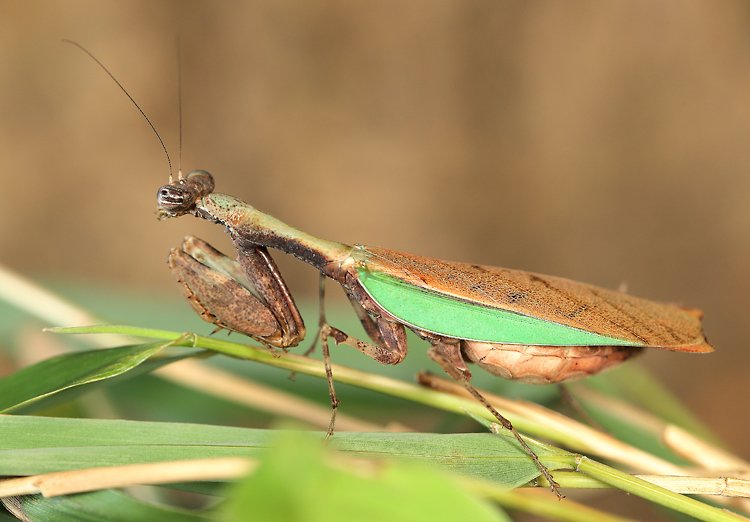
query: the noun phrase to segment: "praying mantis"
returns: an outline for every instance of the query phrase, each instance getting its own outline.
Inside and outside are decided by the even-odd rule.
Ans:
[[[550,472],[513,426],[470,383],[468,361],[499,377],[534,383],[559,383],[588,376],[617,365],[647,348],[704,354],[714,351],[702,332],[702,311],[660,303],[558,277],[496,267],[439,260],[382,248],[320,239],[288,225],[233,196],[215,193],[212,174],[197,169],[160,187],[156,195],[160,219],[191,215],[225,226],[237,252],[236,262],[201,240],[190,236],[168,255],[168,264],[192,307],[205,320],[221,328],[246,334],[266,345],[284,349],[298,345],[305,337],[305,325],[293,298],[268,249],[277,249],[315,267],[320,273],[320,311],[316,341],[321,345],[332,407],[328,436],[333,433],[338,402],[334,389],[328,341],[351,346],[384,365],[399,364],[407,354],[406,328],[430,344],[428,355],[493,414],[500,424],[512,433],[559,497],[563,496]],[[338,282],[344,291],[371,341],[357,340],[327,322],[323,306],[326,277]],[[158,138],[171,166],[165,143],[145,113],[115,77],[93,54],[76,42],[65,41],[81,49],[109,75],[135,105]]]
[[[619,364],[646,348],[698,353],[713,352],[702,331],[702,311],[656,302],[562,278],[502,268],[434,259],[377,247],[352,245],[321,239],[290,226],[235,197],[214,192],[214,179],[207,171],[195,170],[159,188],[156,196],[160,218],[173,218],[188,214],[225,226],[237,252],[236,262],[196,237],[189,237],[168,255],[168,263],[189,302],[203,319],[219,327],[245,334],[273,347],[286,348],[297,345],[305,336],[305,324],[268,248],[277,249],[315,267],[320,273],[320,312],[318,338],[323,352],[333,411],[328,433],[332,435],[338,403],[333,386],[328,341],[348,345],[383,364],[399,364],[407,354],[406,328],[430,344],[429,355],[491,412],[501,425],[513,433],[559,497],[559,485],[517,431],[470,383],[471,374],[466,363],[471,361],[494,375],[534,383],[558,383],[591,375]],[[325,277],[340,283],[371,341],[358,340],[327,323],[323,307]]]

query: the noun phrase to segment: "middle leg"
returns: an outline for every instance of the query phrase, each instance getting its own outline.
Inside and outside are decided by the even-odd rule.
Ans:
[[[312,344],[304,354],[309,355],[314,349],[318,341],[321,346],[332,411],[327,437],[331,436],[334,432],[337,409],[340,404],[335,391],[328,341],[332,338],[337,345],[344,344],[355,348],[362,353],[384,364],[397,364],[405,357],[407,350],[406,337],[403,325],[393,322],[381,317],[374,318],[370,316],[357,299],[347,290],[347,294],[366,332],[375,344],[363,341],[349,335],[328,323],[325,312],[325,276],[321,273],[319,283],[319,310],[318,331]]]

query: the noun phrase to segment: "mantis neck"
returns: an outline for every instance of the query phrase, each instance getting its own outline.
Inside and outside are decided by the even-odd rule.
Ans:
[[[208,220],[221,223],[226,226],[238,249],[247,248],[259,245],[280,250],[292,255],[309,264],[330,277],[338,280],[340,264],[351,254],[352,247],[342,243],[318,238],[288,225],[274,217],[259,211],[250,205],[229,195],[213,193],[198,201],[195,212],[197,216]]]

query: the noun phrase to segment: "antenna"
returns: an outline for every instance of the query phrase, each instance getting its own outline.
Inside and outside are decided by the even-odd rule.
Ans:
[[[63,44],[64,43],[70,44],[78,48],[90,57],[94,62],[100,66],[126,95],[141,114],[148,124],[158,139],[165,154],[168,162],[169,172],[169,182],[171,185],[173,176],[172,163],[168,151],[162,138],[149,118],[134,99],[124,87],[103,63],[96,58],[89,50],[77,42],[67,39],[62,39]],[[180,104],[180,155],[181,153],[181,102]]]
[[[177,41],[177,63],[178,85],[178,110],[179,132],[178,164],[178,180],[183,178],[181,166],[183,142],[183,124],[182,89],[182,81],[181,38],[178,34]]]

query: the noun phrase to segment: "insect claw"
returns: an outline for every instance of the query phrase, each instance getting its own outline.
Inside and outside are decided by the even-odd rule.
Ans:
[[[334,403],[332,400],[332,411],[331,418],[329,422],[329,426],[326,433],[324,440],[329,440],[333,436],[334,432],[335,422],[337,409],[338,405],[338,400]]]
[[[211,336],[219,332],[224,328],[220,326],[216,326],[209,334]],[[230,332],[231,334],[231,331]]]

